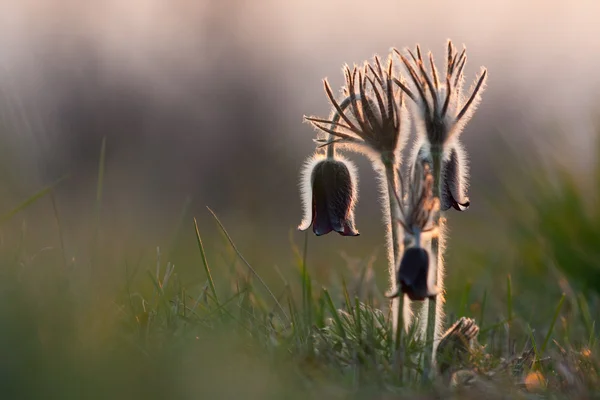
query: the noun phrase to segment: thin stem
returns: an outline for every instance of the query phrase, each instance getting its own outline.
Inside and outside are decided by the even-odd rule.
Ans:
[[[397,178],[395,164],[395,157],[391,156],[388,160],[383,160],[385,169],[388,195],[389,205],[389,209],[390,227],[389,232],[392,240],[388,241],[388,245],[391,245],[391,250],[390,254],[393,256],[393,260],[397,262],[400,252],[400,244],[399,239],[401,232],[398,225],[394,222],[399,218],[394,211],[401,205],[397,204],[395,193],[397,193]],[[395,277],[395,271],[396,265],[391,265],[390,273]],[[393,290],[396,284],[395,279],[392,279]]]
[[[400,239],[403,233],[397,221],[399,217],[396,211],[401,206],[398,202],[396,195],[398,192],[398,183],[396,159],[394,154],[382,157],[386,176],[388,199],[389,225],[386,233],[387,237],[389,273],[390,279],[391,293],[397,293],[398,289],[397,284],[397,267],[399,263],[402,251]],[[396,340],[395,348],[397,353],[398,370],[401,381],[403,378],[404,350],[402,344],[402,332],[404,327],[403,312],[404,294],[392,298],[391,309],[392,307],[393,330]]]
[[[327,158],[331,160],[335,158],[335,136],[329,133],[328,138],[329,143],[327,147]],[[342,116],[340,112],[336,108],[336,110],[331,120],[331,130],[335,130],[337,125],[339,121]],[[341,102],[339,106],[339,110],[343,113],[347,107],[351,104],[351,98],[352,97],[348,96]]]
[[[423,376],[424,380],[428,380],[431,374],[431,370],[435,363],[435,357],[438,338],[436,333],[441,323],[442,313],[441,307],[442,303],[436,296],[428,300],[426,335],[425,337],[426,349],[423,368]],[[443,290],[442,279],[443,266],[442,264],[443,260],[441,251],[442,247],[440,241],[443,229],[441,229],[442,218],[439,211],[434,216],[433,225],[437,227],[438,233],[432,237],[431,242],[432,263],[430,265],[433,278],[431,284]],[[439,199],[441,196],[441,178],[442,148],[431,148],[432,153],[434,185],[432,194]]]
[[[328,143],[329,143],[327,147],[327,159],[332,160],[335,158],[335,144],[336,140],[335,140],[333,135],[332,134],[328,134]]]

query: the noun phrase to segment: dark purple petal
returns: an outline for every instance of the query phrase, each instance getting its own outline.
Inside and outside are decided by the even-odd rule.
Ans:
[[[350,220],[349,220],[344,223],[343,229],[342,231],[338,231],[339,234],[343,236],[360,236],[359,232],[355,229],[354,224],[353,217],[351,222]]]
[[[428,283],[429,259],[428,252],[422,248],[413,247],[407,249],[403,255],[398,273],[398,280],[402,292],[406,294],[412,301],[421,301],[427,298],[434,297],[437,293],[429,290]]]
[[[354,199],[354,191],[350,173],[345,164],[339,162],[329,163],[325,169],[324,179],[329,190],[328,197],[329,217],[334,230],[344,236],[357,236],[358,234],[354,227],[353,207]]]
[[[353,207],[354,205],[354,191],[352,179],[347,166],[342,162],[334,160],[325,160],[315,166],[312,175],[313,201],[313,231],[318,236],[326,234],[334,230],[345,236],[356,236],[359,234],[354,227]]]
[[[445,211],[452,207],[453,208],[459,211],[464,211],[470,207],[470,201],[464,196],[463,189],[463,183],[461,180],[458,155],[456,149],[452,149],[451,151],[449,160],[444,163],[443,172],[443,178],[441,198],[441,209]]]
[[[313,208],[313,232],[318,236],[325,235],[333,230],[329,216],[327,193],[327,186],[322,178],[324,162],[322,162],[316,165],[312,175],[313,203],[312,210]]]

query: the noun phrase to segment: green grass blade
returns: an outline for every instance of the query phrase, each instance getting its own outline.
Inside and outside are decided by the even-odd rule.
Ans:
[[[0,226],[4,224],[14,216],[28,207],[34,203],[38,200],[49,194],[58,184],[69,176],[64,176],[34,194],[22,202],[14,208],[0,217]]]
[[[305,340],[303,336],[310,333],[300,327],[300,322],[298,318],[298,311],[296,306],[293,300],[292,296],[287,296],[287,300],[289,313],[291,321],[291,325],[293,337],[295,339],[297,348],[300,348]]]
[[[222,312],[225,313],[225,307],[232,303],[247,292],[247,289],[242,289],[244,290],[239,291],[231,296],[230,298],[219,304],[218,304],[217,308],[209,310],[207,314],[202,317],[208,320],[208,318],[214,315],[218,312],[220,313]],[[195,306],[189,310],[193,312],[200,302],[196,302]],[[216,305],[217,301],[210,294],[206,295],[213,300]],[[225,314],[221,314],[222,318]]]
[[[313,312],[312,307],[312,285],[310,276],[307,269],[308,236],[308,231],[306,231],[305,234],[302,258],[302,303],[304,310],[305,326],[308,330],[312,325]]]
[[[557,320],[561,310],[566,297],[567,296],[563,293],[555,311],[551,324],[545,338],[539,353],[543,354],[545,351],[550,338],[554,329],[555,324]]]
[[[323,293],[327,304],[329,308],[333,318],[338,328],[340,336],[345,340],[347,338],[346,333],[341,320],[329,293],[327,289],[323,288]]]
[[[325,309],[326,307],[325,300],[322,295],[318,298],[315,316],[315,323],[318,328],[322,328],[325,327]]]
[[[588,305],[586,300],[583,294],[579,293],[577,296],[577,302],[580,313],[581,318],[584,325],[587,331],[588,337],[592,338],[594,335],[594,329],[592,319]]]
[[[540,359],[540,355],[538,351],[537,345],[533,332],[530,325],[528,324],[527,326],[530,339],[532,343],[533,349],[536,356],[536,360],[538,360]]]
[[[355,296],[355,300],[356,320],[356,326],[357,336],[358,338],[362,338],[362,333],[361,312],[360,301],[358,297],[359,296]]]
[[[492,331],[501,327],[509,322],[508,319],[504,319],[490,326],[480,330],[480,335],[485,334],[486,334],[491,331]]]
[[[347,289],[347,285],[344,277],[342,275],[342,288],[344,296],[346,308],[349,313],[352,313],[352,309],[353,309],[350,299],[349,293]]]
[[[212,294],[218,306],[219,302],[214,282],[212,275],[211,270],[207,261],[206,254],[203,245],[200,233],[198,227],[197,221],[194,217],[194,224],[197,241],[204,267]]]
[[[290,319],[285,312],[283,308],[277,298],[262,278],[243,256],[233,241],[231,237],[227,231],[224,226],[214,212],[207,206],[208,211],[212,214],[220,228],[230,244],[233,249],[237,255],[241,260],[248,268],[254,276],[258,279],[261,284],[267,291],[273,300],[288,323],[291,323]]]
[[[158,301],[165,309],[168,314],[169,307],[169,304],[167,299],[166,298],[163,286],[161,284],[152,274],[149,270],[147,273],[150,278],[152,283],[155,288],[158,295]]]

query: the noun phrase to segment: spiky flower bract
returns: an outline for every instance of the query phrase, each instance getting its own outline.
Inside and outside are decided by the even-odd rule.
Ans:
[[[412,154],[412,162],[429,162],[434,171],[434,176],[439,168],[439,181],[436,175],[436,184],[441,186],[434,191],[440,195],[442,211],[451,208],[462,211],[469,207],[470,203],[466,195],[468,184],[468,175],[465,152],[458,139],[465,125],[470,119],[481,99],[481,94],[484,90],[488,72],[484,67],[473,85],[468,98],[463,91],[464,73],[467,57],[465,48],[459,55],[451,41],[448,41],[445,83],[441,81],[431,53],[427,54],[431,71],[427,71],[420,47],[416,47],[416,54],[407,49],[410,59],[395,50],[409,73],[414,90],[399,80],[394,81],[413,101],[416,118],[417,137]],[[438,169],[433,165],[438,159],[441,165]]]
[[[341,102],[336,99],[327,80],[324,80],[325,91],[335,111],[335,117],[328,120],[316,117],[304,117],[318,129],[333,136],[333,139],[318,139],[317,142],[324,146],[329,146],[333,144],[341,145],[376,157],[395,158],[399,157],[407,136],[408,122],[408,117],[404,106],[403,93],[393,82],[398,79],[393,75],[393,61],[389,57],[387,68],[383,68],[379,57],[375,57],[373,63],[365,62],[362,68],[358,66],[344,66],[345,84],[342,91],[344,98]]]
[[[394,52],[400,57],[408,72],[417,94],[404,83],[398,79],[394,81],[413,101],[417,107],[415,112],[420,118],[416,123],[418,135],[426,137],[431,146],[442,146],[460,134],[465,125],[469,121],[481,99],[481,94],[484,89],[488,71],[483,67],[481,73],[474,84],[468,99],[463,92],[464,70],[467,58],[465,48],[458,54],[451,41],[448,41],[445,83],[440,82],[439,75],[431,51],[428,55],[430,67],[430,72],[428,72],[423,59],[420,47],[417,44],[416,55],[408,48],[409,59],[394,48]]]

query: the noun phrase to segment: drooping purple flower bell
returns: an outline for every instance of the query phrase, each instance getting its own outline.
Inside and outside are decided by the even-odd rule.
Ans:
[[[422,301],[428,298],[436,297],[438,291],[437,288],[430,289],[428,283],[429,261],[429,256],[427,251],[420,247],[412,247],[405,250],[399,267],[397,280],[400,284],[400,288],[401,292],[406,294],[412,301]]]
[[[359,232],[355,229],[354,218],[354,208],[358,195],[355,168],[350,162],[339,156],[333,159],[317,155],[308,160],[302,172],[302,194],[304,210],[304,218],[298,229],[305,230],[312,225],[314,233],[319,236],[335,231],[344,236],[358,236]]]
[[[465,186],[464,181],[467,179],[461,171],[460,159],[465,157],[460,157],[459,150],[456,148],[451,148],[448,160],[443,161],[443,178],[441,194],[441,208],[443,211],[447,210],[451,207],[459,211],[464,211],[469,208],[470,202],[465,193]]]
[[[470,205],[470,201],[466,193],[468,182],[468,174],[465,155],[462,146],[456,143],[449,147],[447,156],[442,159],[440,197],[440,210],[446,211],[452,208],[458,211],[464,211],[468,209]],[[421,164],[426,163],[431,169],[433,164],[432,158],[427,145],[423,145],[418,152],[414,164],[420,163]]]

